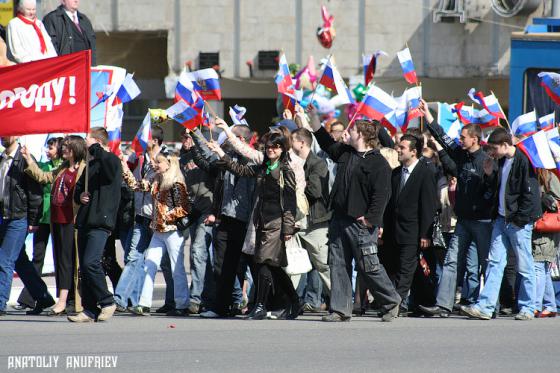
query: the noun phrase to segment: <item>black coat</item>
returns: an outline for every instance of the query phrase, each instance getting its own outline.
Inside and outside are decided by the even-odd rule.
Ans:
[[[329,203],[329,173],[326,161],[322,159],[312,152],[310,152],[305,162],[304,167],[305,177],[306,181],[305,194],[309,203],[309,220],[312,225],[328,221],[330,220],[332,214],[328,207]]]
[[[542,216],[542,211],[540,193],[540,187],[534,170],[530,162],[526,156],[521,150],[517,149],[513,157],[513,161],[507,182],[505,196],[505,220],[521,227],[529,223],[533,223]],[[499,160],[499,170],[495,172],[490,176],[485,176],[485,181],[488,187],[497,191],[494,198],[491,213],[493,218],[498,217],[499,190],[502,176],[502,171],[505,161],[505,157]]]
[[[337,165],[337,173],[330,196],[330,204],[336,214],[353,218],[365,217],[372,226],[379,227],[383,225],[383,214],[390,195],[390,180],[391,170],[389,165],[378,150],[373,150],[358,159],[355,165],[348,185],[344,185],[345,174],[350,157],[356,152],[353,147],[334,141],[323,127],[313,133],[321,147]],[[344,207],[336,204],[337,194],[342,192],[346,187],[347,197]]]
[[[72,29],[76,27],[66,13],[62,5],[48,14],[43,18],[43,22],[46,29],[59,56],[81,51],[75,45]],[[89,18],[79,11],[77,15],[84,40],[91,50],[91,62],[92,66],[96,66],[96,36]]]
[[[430,230],[433,223],[437,208],[437,188],[435,184],[433,174],[425,162],[419,161],[414,168],[402,190],[399,192],[401,182],[402,170],[402,166],[397,167],[393,172],[391,178],[391,182],[392,194],[385,213],[384,236],[384,241],[393,242],[400,245],[406,244],[413,245],[418,245],[421,238],[430,238]]]
[[[6,187],[9,192],[9,199],[3,207],[3,218],[14,219],[28,218],[28,225],[38,226],[42,215],[43,187],[23,171],[27,168],[27,163],[21,154],[21,149],[19,146],[6,176]]]
[[[95,157],[89,163],[88,177],[89,181],[88,187],[90,195],[90,202],[86,205],[81,204],[80,200],[80,196],[85,190],[85,182],[86,172],[84,172],[76,184],[75,188],[74,199],[80,206],[76,219],[76,226],[79,228],[87,228],[113,230],[116,224],[119,202],[121,197],[122,173],[122,168],[121,163],[118,157],[112,153],[105,151],[99,144],[95,144],[89,147],[89,153]]]

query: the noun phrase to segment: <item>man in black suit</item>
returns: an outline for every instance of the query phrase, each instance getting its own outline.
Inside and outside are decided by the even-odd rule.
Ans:
[[[407,306],[404,301],[407,297],[412,285],[418,266],[419,250],[427,250],[431,245],[430,232],[437,206],[437,191],[433,175],[426,163],[420,159],[423,147],[423,139],[406,133],[401,139],[397,147],[400,166],[393,171],[391,179],[392,193],[389,203],[385,212],[383,240],[385,245],[384,250],[385,263],[389,273],[395,276],[396,289],[403,301],[401,305],[401,315],[407,311]]]

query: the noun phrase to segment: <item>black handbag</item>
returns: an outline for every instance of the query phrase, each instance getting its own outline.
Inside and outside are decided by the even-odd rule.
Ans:
[[[437,213],[434,218],[432,237],[432,246],[435,247],[446,248],[446,245],[445,240],[443,236],[442,227],[440,222],[439,213]]]

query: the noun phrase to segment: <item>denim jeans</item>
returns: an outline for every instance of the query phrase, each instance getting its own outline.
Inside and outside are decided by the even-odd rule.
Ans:
[[[467,298],[471,303],[475,303],[479,290],[479,262],[482,266],[482,270],[484,270],[489,248],[492,230],[492,224],[489,222],[483,222],[472,220],[458,220],[455,231],[450,241],[443,266],[443,270],[436,298],[436,305],[451,312],[455,299],[455,294],[457,283],[457,275],[461,268],[463,263],[466,263],[466,267],[467,279],[466,284],[468,288]],[[476,251],[473,251],[474,247],[473,243],[476,243]]]
[[[186,233],[186,237],[190,236],[191,241],[190,258],[192,280],[190,290],[190,303],[199,305],[202,303],[209,305],[213,301],[214,283],[214,279],[212,269],[212,255],[211,251],[212,231],[212,227],[204,224],[205,216],[201,216],[191,225]]]
[[[550,262],[535,262],[536,285],[535,288],[535,309],[538,311],[542,311],[546,310],[552,312],[557,312],[557,307],[554,289],[550,272]]]
[[[512,223],[507,223],[503,217],[499,217],[494,221],[488,265],[485,275],[485,285],[475,306],[483,313],[490,315],[494,312],[498,299],[504,271],[507,260],[507,251],[511,250],[515,253],[517,260],[517,270],[520,281],[518,300],[519,312],[533,314],[535,309],[535,285],[536,281],[532,251],[532,224],[528,224],[523,227],[518,227]]]
[[[317,309],[321,307],[322,299],[321,295],[322,295],[323,284],[319,273],[315,268],[313,270],[307,273],[306,279],[305,293],[303,298],[303,302],[311,305]]]
[[[183,246],[184,240],[181,234],[176,231],[168,232],[154,232],[148,248],[145,253],[144,269],[146,273],[139,302],[139,305],[145,307],[151,307],[154,285],[155,276],[159,265],[165,252],[169,254],[170,263],[174,286],[174,297],[176,309],[183,310],[187,308],[189,304],[189,291],[187,277],[184,265],[184,251]]]
[[[4,220],[0,226],[0,310],[6,310],[6,304],[9,299],[15,267],[15,263],[19,256],[24,244],[28,228],[27,219]]]
[[[133,307],[138,305],[140,295],[144,281],[144,253],[152,237],[152,231],[149,226],[150,219],[137,216],[133,229],[129,247],[125,249],[125,260],[126,264],[115,290],[115,302],[120,306],[126,308],[129,302]]]

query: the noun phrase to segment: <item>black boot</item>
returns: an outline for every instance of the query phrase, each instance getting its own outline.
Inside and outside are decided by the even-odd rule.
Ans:
[[[251,312],[246,319],[249,320],[262,320],[266,318],[267,314],[267,312],[266,308],[263,303],[258,303]]]

